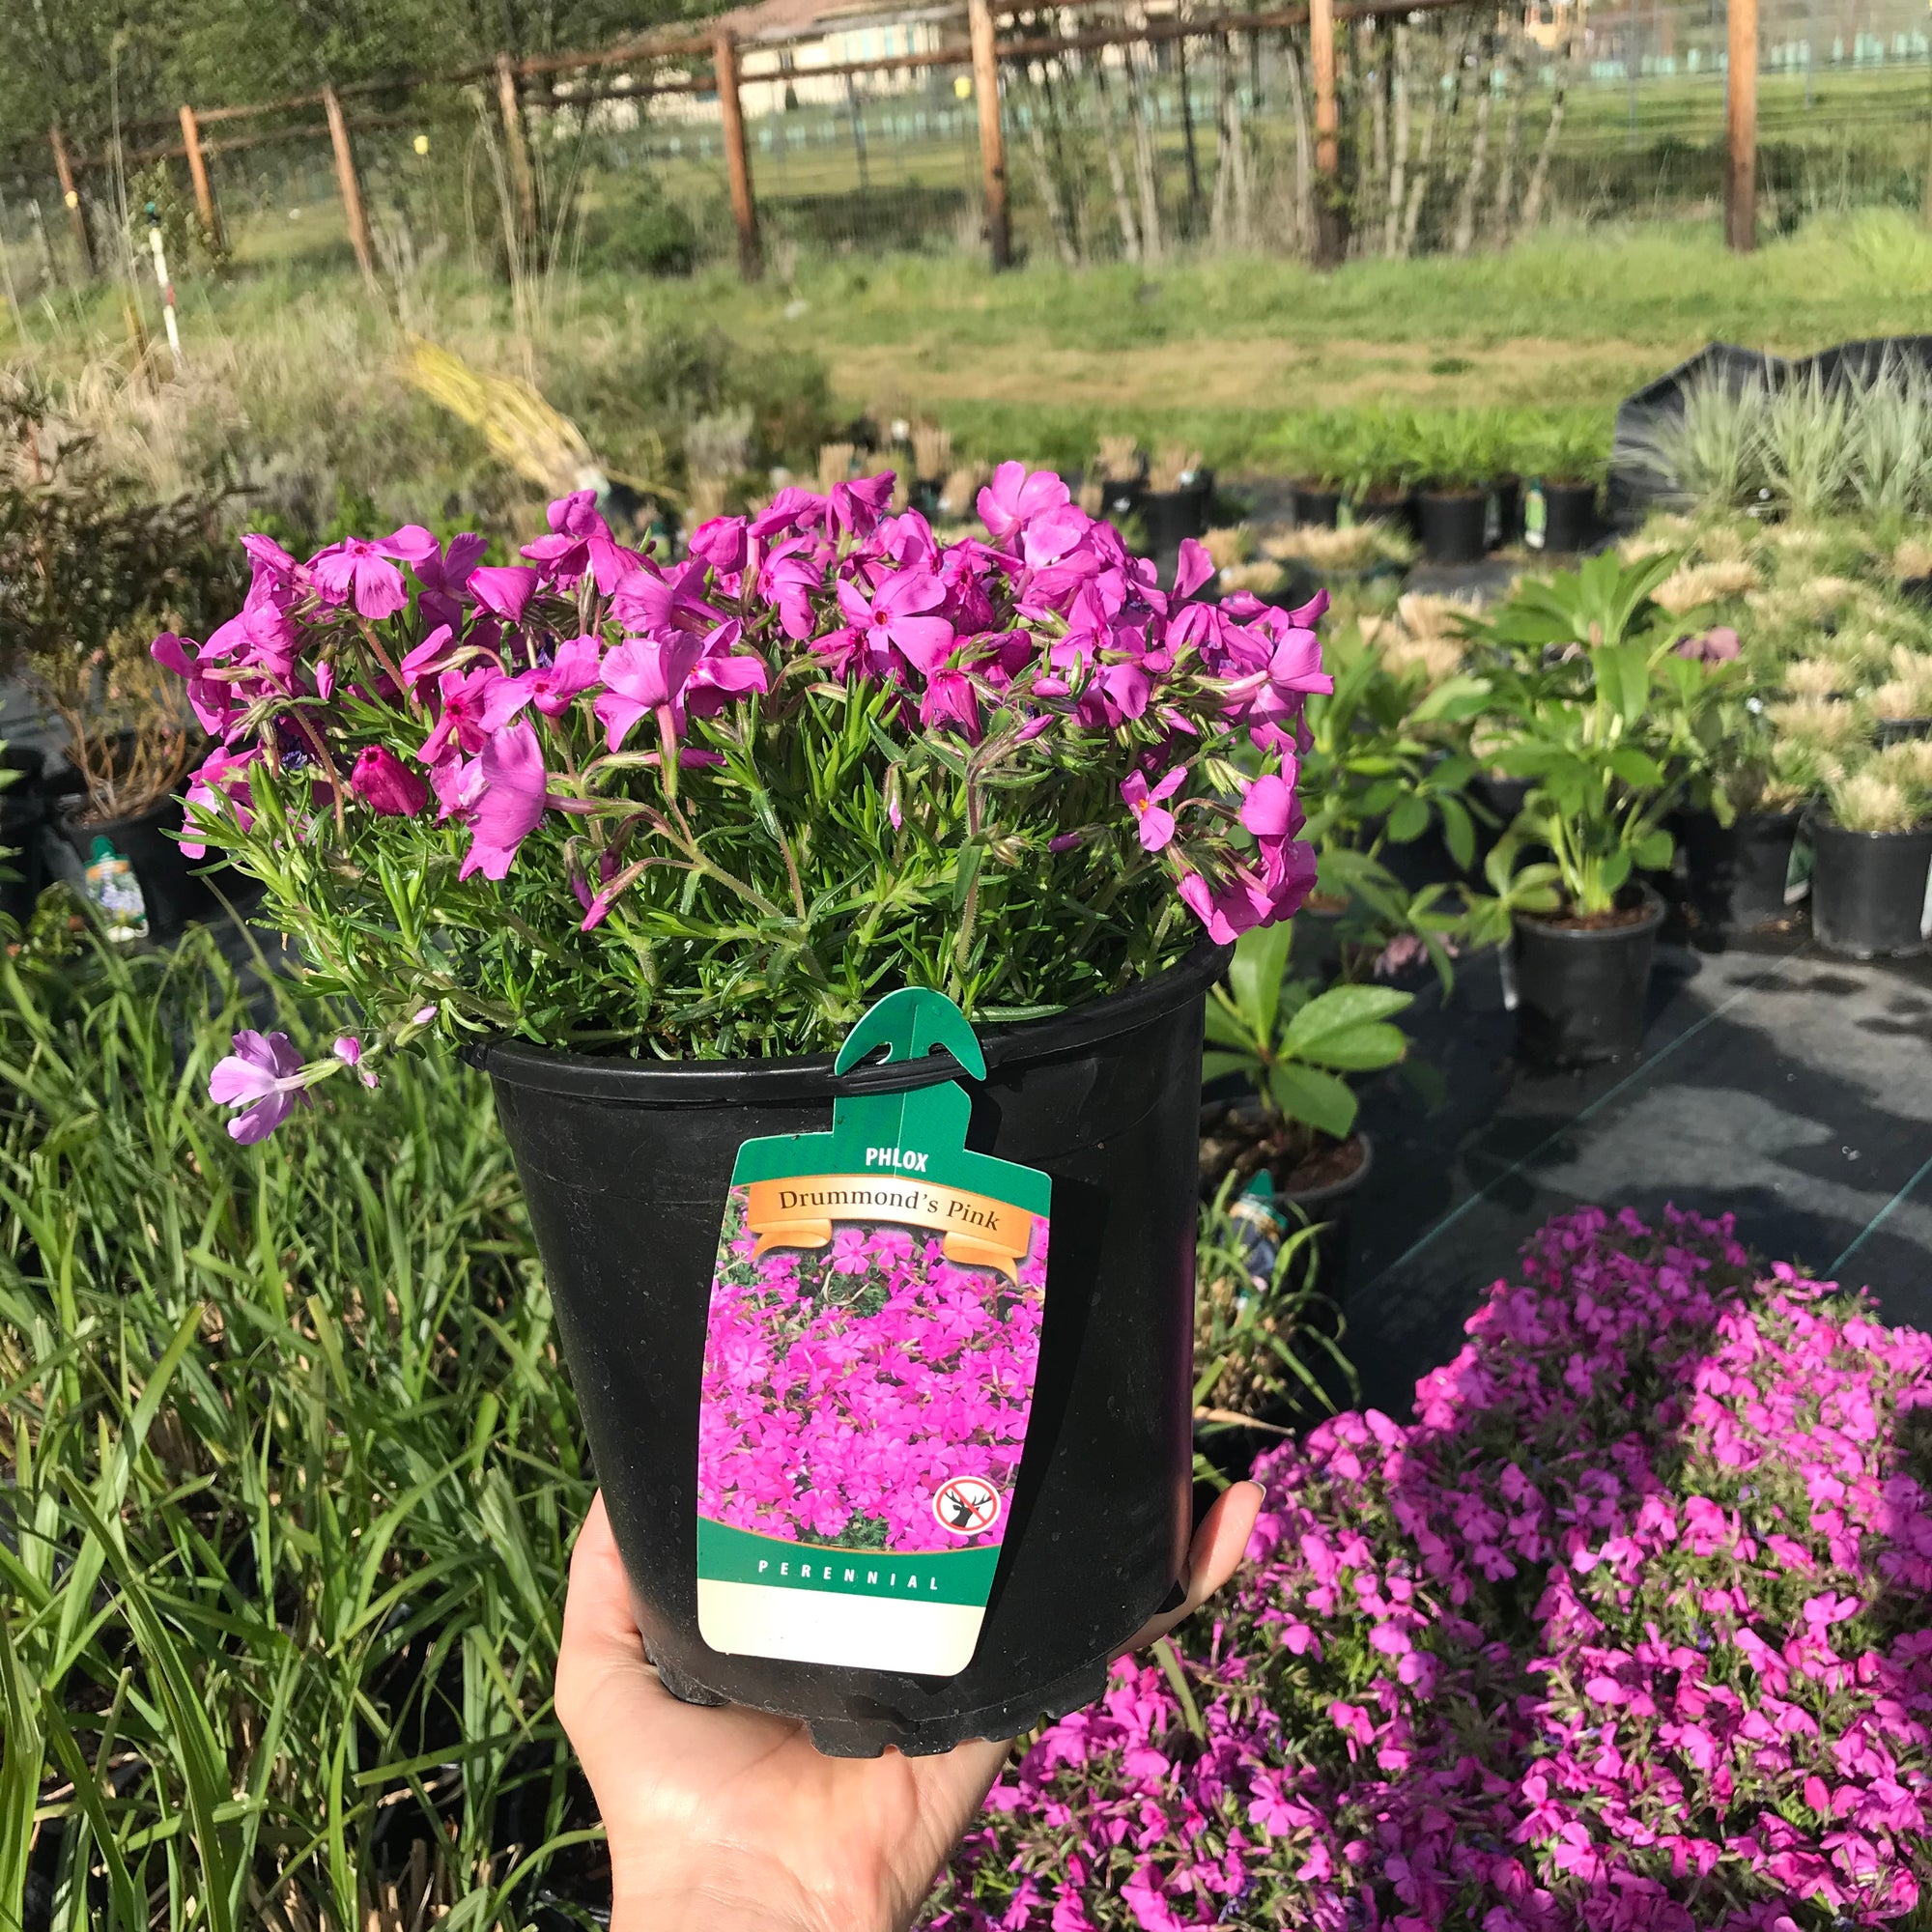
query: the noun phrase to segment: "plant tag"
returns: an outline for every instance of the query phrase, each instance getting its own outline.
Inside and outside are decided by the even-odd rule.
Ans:
[[[1814,849],[1808,838],[1801,835],[1794,841],[1788,864],[1783,891],[1783,903],[1788,906],[1796,906],[1809,895],[1814,862]]]
[[[1525,547],[1539,552],[1545,548],[1547,540],[1548,512],[1547,501],[1541,479],[1534,479],[1528,484],[1523,500],[1523,534]]]
[[[838,1097],[831,1132],[752,1139],[739,1148],[723,1224],[711,1295],[699,1415],[696,1571],[699,1634],[718,1652],[946,1677],[971,1662],[997,1566],[1030,1416],[1044,1299],[1051,1191],[1046,1174],[966,1150],[970,1098],[955,1081],[908,1092]],[[883,1043],[892,1062],[922,1059],[943,1046],[976,1078],[985,1061],[965,1016],[941,993],[907,988],[885,997],[853,1027],[835,1063],[842,1074]]]
[[[1925,888],[1921,902],[1921,910],[1919,922],[1919,931],[1921,939],[1932,937],[1932,864],[1929,864]]]
[[[97,836],[92,841],[85,875],[86,893],[100,918],[106,935],[112,942],[125,943],[148,936],[149,926],[144,896],[130,861],[118,853],[104,836]]]

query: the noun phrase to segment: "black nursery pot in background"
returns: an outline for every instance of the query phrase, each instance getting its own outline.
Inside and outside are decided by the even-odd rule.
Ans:
[[[1165,492],[1147,491],[1141,497],[1138,506],[1150,552],[1157,554],[1178,549],[1182,540],[1202,538],[1208,528],[1208,507],[1212,487],[1210,479],[1203,478],[1183,488]]]
[[[1487,492],[1436,492],[1425,490],[1417,494],[1416,509],[1420,537],[1426,556],[1433,562],[1461,563],[1479,560],[1486,553],[1490,499]]]
[[[1785,892],[1801,815],[1796,812],[1750,812],[1739,814],[1727,828],[1709,810],[1679,813],[1671,826],[1686,859],[1690,902],[1703,926],[1746,930],[1782,921],[1791,914]]]
[[[1588,548],[1598,534],[1597,485],[1560,482],[1537,485],[1542,506],[1541,526],[1543,550],[1559,553],[1577,553]],[[1525,514],[1525,534],[1536,526],[1533,514]]]
[[[691,1702],[724,1700],[806,1719],[820,1750],[842,1755],[940,1751],[969,1738],[1008,1736],[1101,1694],[1109,1655],[1174,1594],[1183,1575],[1191,1514],[1191,1349],[1203,1004],[1229,954],[1208,946],[1148,984],[1045,1021],[981,1032],[989,1077],[972,1084],[971,1149],[1046,1171],[1053,1185],[1049,1267],[1035,1401],[1001,1561],[976,1654],[959,1676],[940,1678],[719,1654],[699,1637],[696,1582],[696,1498],[700,1379],[719,1232],[738,1147],[749,1138],[830,1129],[837,1094],[911,1089],[957,1065],[861,1067],[835,1078],[830,1058],[676,1063],[593,1058],[503,1041],[479,1048],[522,1180],[595,1463],[650,1656],[673,1692]]]
[[[19,747],[0,751],[0,765],[19,775],[0,792],[0,867],[13,872],[14,878],[0,878],[0,910],[24,926],[46,881],[42,839],[48,806],[43,786],[43,753],[35,748]]]
[[[1521,478],[1512,474],[1496,479],[1490,492],[1486,542],[1489,549],[1507,547],[1518,541],[1521,532]]]
[[[1519,1042],[1525,1058],[1541,1066],[1564,1067],[1624,1058],[1636,1050],[1641,1038],[1657,933],[1664,913],[1663,901],[1650,888],[1639,886],[1644,918],[1621,925],[1598,929],[1569,928],[1519,914],[1514,923]]]
[[[1333,527],[1337,525],[1342,497],[1340,492],[1298,483],[1292,488],[1294,522],[1297,527]]]
[[[1809,821],[1807,831],[1814,854],[1811,890],[1813,934],[1825,949],[1858,958],[1922,953],[1929,948],[1923,927],[1932,860],[1932,827],[1901,833],[1865,833],[1847,831],[1820,814]]]
[[[72,801],[58,815],[58,828],[84,867],[90,863],[97,839],[104,838],[113,851],[129,862],[141,892],[151,939],[177,936],[190,921],[207,921],[220,914],[221,902],[208,882],[194,870],[207,862],[188,860],[169,833],[180,829],[184,810],[175,799],[164,799],[138,815],[97,823],[81,820]]]

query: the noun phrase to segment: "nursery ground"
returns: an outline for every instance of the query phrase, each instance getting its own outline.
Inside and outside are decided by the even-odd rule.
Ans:
[[[1363,1377],[1365,1401],[1406,1414],[1415,1377],[1456,1352],[1463,1323],[1494,1279],[1510,1270],[1521,1240],[1550,1214],[1586,1202],[1654,1213],[1667,1202],[1712,1214],[1734,1209],[1747,1243],[1826,1277],[1871,1287],[1888,1321],[1932,1327],[1932,1086],[1923,1077],[1932,1033],[1932,966],[1923,961],[1857,963],[1823,953],[1803,924],[1787,935],[1755,937],[1711,952],[1681,944],[1661,947],[1642,1050],[1634,1062],[1582,1074],[1538,1076],[1518,1066],[1494,954],[1468,962],[1446,1008],[1431,988],[1415,1009],[1417,1053],[1439,1068],[1449,1099],[1434,1114],[1400,1085],[1386,1084],[1364,1107],[1378,1157],[1351,1217],[1347,1345]]]

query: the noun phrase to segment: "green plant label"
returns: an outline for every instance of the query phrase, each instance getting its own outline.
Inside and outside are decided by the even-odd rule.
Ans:
[[[903,1093],[840,1096],[831,1131],[748,1140],[738,1151],[723,1223],[710,1302],[699,1416],[696,1569],[699,1634],[718,1652],[948,1677],[973,1658],[1002,1548],[1032,1406],[1045,1289],[1050,1200],[1046,1174],[966,1150],[969,1095],[951,1080]],[[984,1058],[964,1014],[940,993],[908,988],[883,998],[852,1029],[834,1065],[843,1074],[884,1045],[888,1062],[917,1061],[943,1047],[974,1077],[984,1078]]]
[[[1540,480],[1532,480],[1526,488],[1523,502],[1523,523],[1524,544],[1530,549],[1540,551],[1545,548],[1547,540],[1548,513],[1547,499]]]
[[[110,940],[125,943],[146,937],[150,931],[144,895],[130,861],[116,851],[106,838],[99,835],[93,839],[85,871],[86,892]]]

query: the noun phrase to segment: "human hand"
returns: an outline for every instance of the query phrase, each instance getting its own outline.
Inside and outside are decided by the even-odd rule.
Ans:
[[[940,1755],[909,1757],[891,1749],[871,1760],[821,1756],[804,1723],[738,1707],[688,1706],[671,1696],[646,1660],[601,1492],[594,1501],[574,1551],[556,1680],[555,1706],[595,1794],[607,1830],[612,1867],[612,1932],[902,1932],[1006,1760],[1010,1741],[971,1741]],[[1226,1583],[1241,1561],[1263,1496],[1259,1485],[1239,1482],[1223,1494],[1199,1524],[1189,1551],[1187,1596],[1179,1608],[1151,1620],[1124,1649],[1137,1648],[1165,1634]]]

